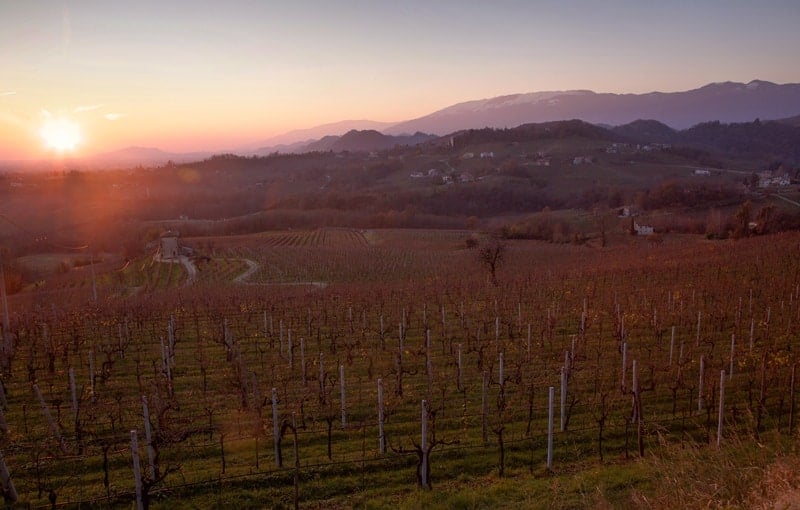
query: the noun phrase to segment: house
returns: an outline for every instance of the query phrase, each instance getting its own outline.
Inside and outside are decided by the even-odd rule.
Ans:
[[[490,152],[481,152],[480,154],[480,158],[483,159],[490,158],[494,158],[494,152],[492,151],[488,151]]]
[[[573,159],[573,165],[590,164],[593,162],[591,157],[587,156],[578,156]]]
[[[174,259],[179,257],[181,253],[181,249],[179,241],[179,233],[174,231],[168,231],[160,236],[160,247],[161,257],[164,259]]]
[[[779,175],[774,177],[770,171],[759,172],[759,188],[782,187],[786,187],[791,184],[791,180],[788,175],[784,174]]]
[[[626,218],[635,215],[634,207],[632,206],[622,206],[624,207],[618,209],[618,217],[621,218]]]
[[[640,235],[644,236],[649,235],[654,233],[654,229],[652,226],[640,225],[634,221],[634,231],[636,235]]]

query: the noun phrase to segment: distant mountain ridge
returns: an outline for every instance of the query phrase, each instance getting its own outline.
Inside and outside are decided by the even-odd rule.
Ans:
[[[591,124],[612,127],[618,135],[626,136],[625,130],[632,130],[654,142],[673,142],[673,131],[684,130],[699,124],[716,121],[724,124],[783,119],[782,123],[789,126],[800,126],[800,84],[779,84],[758,80],[747,83],[727,82],[709,84],[696,89],[679,92],[654,92],[643,94],[597,93],[589,90],[549,91],[507,95],[459,103],[418,118],[398,123],[391,123],[366,120],[347,120],[289,132],[269,139],[260,144],[228,152],[250,155],[266,155],[274,152],[291,153],[314,151],[377,151],[400,145],[413,145],[424,142],[433,135],[442,136],[469,129],[492,128],[512,128],[520,125],[580,119]],[[157,164],[170,160],[178,162],[202,159],[209,156],[212,152],[170,153],[151,148],[132,147],[99,155],[94,159],[119,164]]]
[[[717,121],[725,123],[784,118],[800,113],[800,84],[778,84],[755,80],[746,84],[733,82],[715,83],[684,92],[631,94],[598,93],[586,90],[540,92],[527,94],[516,94],[456,104],[425,116],[396,124],[383,132],[390,134],[396,134],[420,131],[442,135],[463,129],[485,127],[504,128],[529,123],[537,123],[570,119],[581,119],[592,124],[623,125],[639,119],[654,119],[675,129],[685,129],[702,122]]]

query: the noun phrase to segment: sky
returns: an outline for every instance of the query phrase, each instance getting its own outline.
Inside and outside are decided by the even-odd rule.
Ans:
[[[797,52],[800,48],[800,3],[796,0],[593,1],[483,0],[365,0],[229,1],[0,0],[0,160],[86,156],[131,146],[158,147],[168,151],[227,150],[254,145],[288,131],[349,119],[399,122],[418,117],[459,102],[513,93],[578,89],[622,93],[690,90],[711,82],[765,80],[781,83],[800,82]]]

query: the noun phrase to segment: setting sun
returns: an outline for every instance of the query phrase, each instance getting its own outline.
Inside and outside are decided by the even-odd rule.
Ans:
[[[73,151],[81,141],[81,135],[79,126],[74,122],[61,118],[55,119],[47,119],[39,132],[40,136],[44,142],[46,148],[60,152]]]

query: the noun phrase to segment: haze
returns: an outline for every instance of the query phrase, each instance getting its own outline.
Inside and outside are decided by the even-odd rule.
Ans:
[[[763,79],[780,83],[800,81],[796,52],[800,45],[800,4],[794,1],[735,1],[675,2],[646,6],[636,2],[518,2],[410,1],[397,3],[360,1],[333,2],[309,1],[283,5],[261,2],[95,2],[41,2],[3,2],[0,16],[0,160],[93,154],[132,145],[155,146],[171,151],[224,150],[256,142],[290,130],[347,119],[406,120],[461,101],[518,92],[577,89],[611,92],[681,91],[714,81]],[[40,134],[48,118],[80,126],[79,143],[55,146]]]

